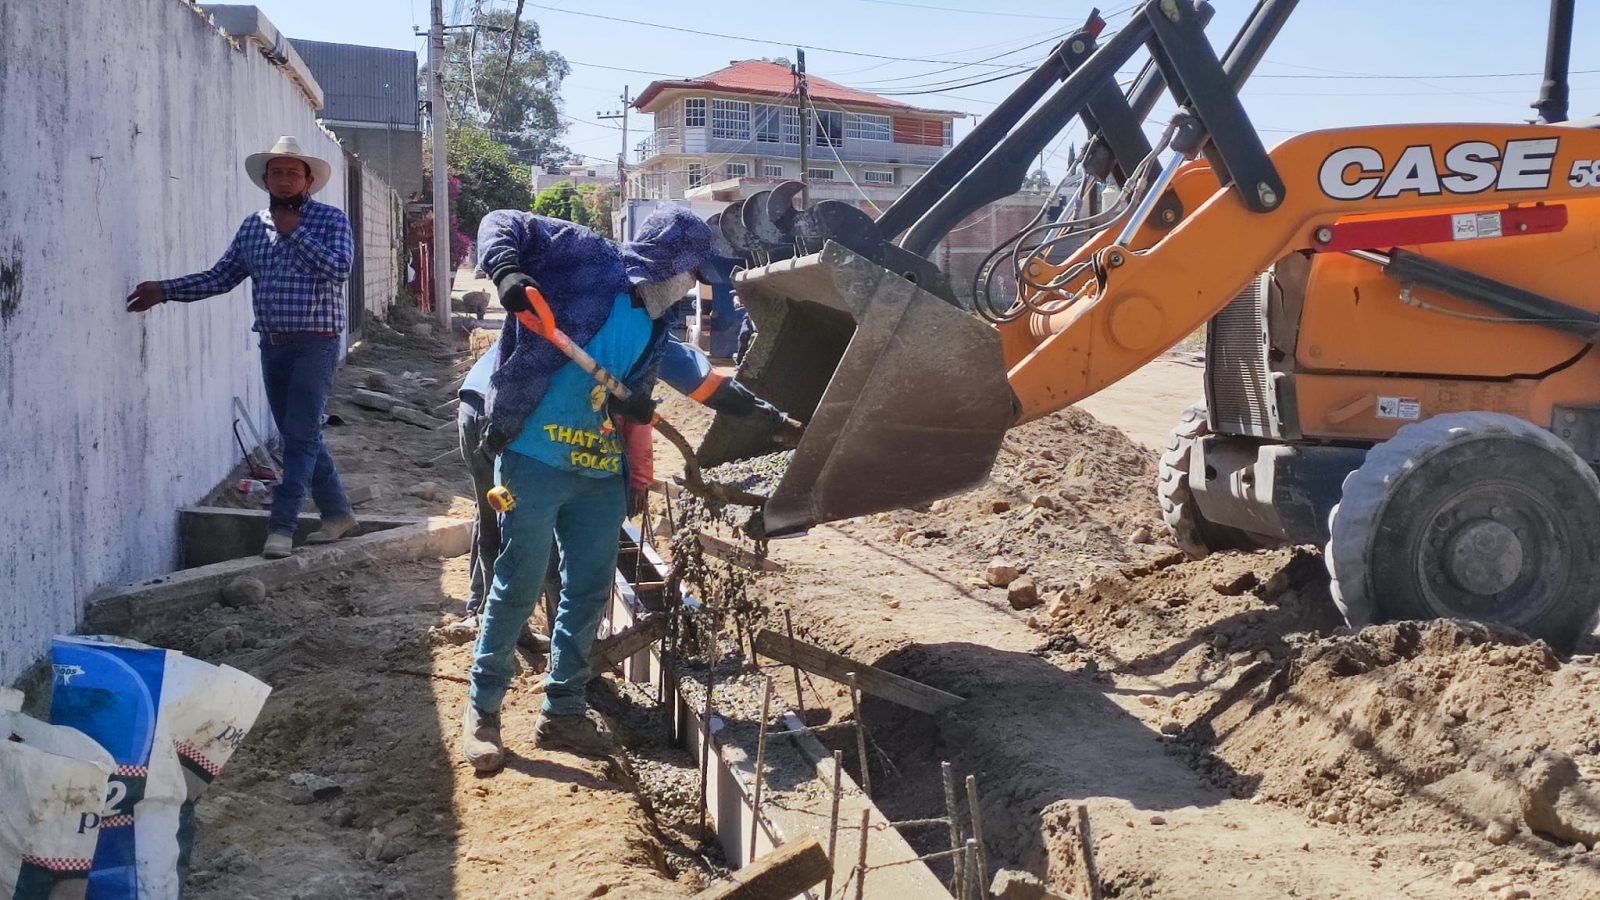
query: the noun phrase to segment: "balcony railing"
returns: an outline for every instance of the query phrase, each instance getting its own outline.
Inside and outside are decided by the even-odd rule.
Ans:
[[[674,154],[733,156],[753,156],[797,160],[800,155],[799,143],[767,142],[756,140],[754,133],[749,140],[710,137],[708,128],[672,126],[656,130],[636,147],[637,162],[642,163],[661,155]],[[950,148],[855,139],[846,137],[839,145],[831,147],[813,143],[806,148],[808,162],[823,166],[840,159],[845,162],[928,166],[937,162]]]

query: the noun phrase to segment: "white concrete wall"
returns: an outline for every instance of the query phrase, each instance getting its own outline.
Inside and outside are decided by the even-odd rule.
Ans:
[[[253,336],[247,283],[228,295],[189,305],[172,303],[137,317],[124,311],[123,298],[136,282],[202,270],[217,260],[246,214],[264,205],[264,193],[243,174],[242,158],[290,132],[337,167],[325,195],[335,203],[344,196],[342,157],[301,90],[252,48],[237,48],[182,0],[6,0],[0,3],[0,415],[0,682],[12,678],[47,650],[52,634],[72,631],[92,590],[168,572],[178,560],[176,507],[199,500],[235,463],[231,397],[240,396],[261,428],[270,427]]]

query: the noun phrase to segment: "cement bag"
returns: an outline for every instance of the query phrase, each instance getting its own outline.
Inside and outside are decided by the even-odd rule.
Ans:
[[[192,805],[252,727],[270,688],[244,673],[131,641],[106,637],[57,637],[52,651],[57,677],[51,712],[51,722],[79,727],[104,745],[117,762],[89,883],[89,900],[167,900],[178,896],[192,839]],[[71,681],[63,681],[62,672],[72,672]]]
[[[85,896],[107,796],[108,778],[114,766],[111,756],[93,740],[75,729],[50,725],[19,713],[22,693],[0,688],[0,896],[17,900],[77,900]]]

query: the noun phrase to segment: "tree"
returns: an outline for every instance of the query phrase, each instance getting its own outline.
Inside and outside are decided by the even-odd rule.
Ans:
[[[526,18],[514,26],[514,13],[507,11],[484,11],[475,16],[476,27],[449,32],[446,39],[445,93],[450,128],[473,126],[489,131],[495,139],[504,142],[521,162],[565,162],[572,154],[560,142],[565,129],[560,118],[560,87],[571,68],[559,53],[543,48],[538,23]],[[425,90],[428,77],[425,66],[421,76]],[[513,29],[517,45],[512,53]]]
[[[1022,190],[1031,191],[1048,192],[1054,187],[1054,181],[1046,170],[1041,167],[1025,178],[1022,184]]]
[[[506,145],[494,141],[484,129],[465,125],[448,133],[448,150],[451,175],[460,182],[458,195],[452,198],[452,211],[467,235],[476,235],[480,221],[489,212],[496,209],[529,210],[533,200],[530,184],[531,173],[528,167],[514,162]]]
[[[591,213],[582,196],[571,181],[561,181],[540,191],[533,201],[533,211],[540,215],[566,220],[588,227],[591,222]]]
[[[592,182],[577,186],[576,191],[581,201],[588,210],[590,219],[589,226],[606,237],[612,237],[613,199],[616,191],[614,187]]]

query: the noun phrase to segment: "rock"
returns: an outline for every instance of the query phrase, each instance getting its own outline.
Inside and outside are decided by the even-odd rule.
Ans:
[[[989,893],[994,900],[1066,900],[1063,896],[1051,891],[1040,877],[1028,872],[1012,869],[1001,869],[996,874],[990,886]]]
[[[246,849],[238,845],[229,845],[219,853],[212,863],[212,868],[218,871],[226,873],[235,873],[243,871],[255,865],[255,859]]]
[[[351,392],[350,402],[360,407],[381,412],[389,412],[394,409],[399,401],[390,394],[361,389],[356,389]]]
[[[1521,805],[1524,820],[1530,831],[1557,838],[1565,842],[1592,845],[1600,841],[1600,793],[1584,784],[1574,759],[1562,753],[1548,751],[1538,755],[1520,779]]]
[[[424,481],[405,491],[408,495],[428,501],[438,502],[447,501],[451,495],[437,483],[432,481]]]
[[[1167,820],[1161,815],[1152,815],[1149,820],[1150,825],[1159,826],[1167,824]]]
[[[373,483],[351,487],[346,490],[347,501],[352,505],[360,505],[383,496],[384,491],[381,485]]]
[[[999,557],[992,559],[985,572],[984,578],[988,584],[999,587],[1006,587],[1019,578],[1019,572],[1016,566]]]
[[[981,509],[992,514],[997,514],[1006,512],[1011,509],[1011,503],[1003,499],[994,499],[983,504]]]
[[[1159,698],[1154,695],[1145,694],[1137,697],[1138,702],[1147,707],[1155,707],[1159,705]]]
[[[1225,596],[1238,596],[1257,586],[1259,581],[1255,573],[1246,571],[1232,576],[1219,576],[1217,580],[1213,581],[1212,586],[1216,592]]]
[[[390,416],[395,420],[404,422],[425,428],[432,429],[444,424],[444,421],[412,408],[396,405],[390,411]]]
[[[368,837],[364,854],[368,860],[377,860],[387,845],[388,839],[381,830],[374,828],[369,831]]]
[[[431,337],[434,332],[434,324],[423,322],[411,325],[409,329],[409,333],[417,337]]]
[[[1391,809],[1399,805],[1400,798],[1388,790],[1374,786],[1364,792],[1363,798],[1367,805],[1377,810],[1384,811]]]
[[[1046,601],[1046,609],[1051,618],[1065,618],[1070,612],[1066,591],[1056,591],[1049,595]]]
[[[222,596],[223,605],[232,608],[250,607],[260,604],[265,598],[266,588],[262,580],[249,576],[239,576],[223,587]]]
[[[1469,885],[1475,882],[1478,878],[1473,863],[1469,861],[1461,861],[1451,868],[1451,883],[1458,886]]]
[[[1152,542],[1152,535],[1150,529],[1144,526],[1138,526],[1130,535],[1128,541],[1133,544],[1140,545],[1148,544]]]
[[[1485,837],[1493,845],[1500,846],[1509,843],[1518,832],[1517,825],[1507,817],[1499,816],[1489,822],[1485,829]]]
[[[376,370],[368,370],[362,382],[368,390],[385,394],[392,394],[394,390],[393,382],[387,374]]]
[[[1518,884],[1513,884],[1502,887],[1496,894],[1497,900],[1524,900],[1531,897],[1531,891],[1525,886]]]
[[[348,828],[354,823],[357,817],[356,811],[349,807],[338,807],[329,815],[328,820],[334,826],[340,828]]]
[[[1031,504],[1035,509],[1052,510],[1050,511],[1059,510],[1059,502],[1053,497],[1047,494],[1041,494],[1036,496],[1032,499]]]
[[[1008,587],[1007,599],[1012,608],[1016,610],[1024,610],[1039,606],[1041,602],[1036,585],[1032,578],[1027,576],[1022,576],[1011,582]]]
[[[242,647],[244,640],[244,635],[242,627],[238,625],[230,625],[215,630],[202,639],[196,647],[193,655],[205,659],[215,657],[232,650]]]
[[[1160,728],[1161,734],[1169,736],[1175,736],[1180,734],[1183,729],[1181,724],[1174,720],[1170,720],[1163,723]]]
[[[402,884],[396,882],[385,886],[384,893],[385,900],[401,900],[407,896],[407,888]]]
[[[893,609],[898,609],[901,605],[901,601],[898,599],[892,599],[887,602],[888,608]]]
[[[290,775],[287,780],[291,786],[306,791],[312,799],[319,801],[326,801],[341,794],[344,789],[340,784],[327,777],[307,772],[298,772]]]

